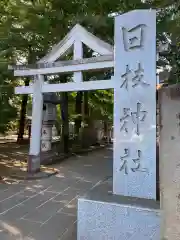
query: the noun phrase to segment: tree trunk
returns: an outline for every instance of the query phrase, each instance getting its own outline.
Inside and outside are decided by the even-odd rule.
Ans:
[[[89,101],[88,91],[84,92],[84,120],[87,125],[89,121],[89,108],[88,99]]]
[[[108,124],[107,120],[104,120],[104,135],[106,142],[109,142],[109,137],[108,128]]]
[[[88,105],[89,96],[88,91],[86,91],[84,92],[83,107],[83,120],[85,124],[84,129],[83,127],[82,133],[81,144],[82,148],[87,148],[91,145],[92,141],[91,136],[92,132],[89,125],[90,124],[89,117],[89,103]]]
[[[63,92],[61,95],[61,107],[62,123],[62,135],[63,149],[65,154],[67,154],[69,151],[69,125],[68,108],[68,93]]]
[[[83,92],[77,92],[75,106],[75,114],[77,115],[75,119],[75,135],[77,139],[79,135],[80,126],[81,128],[82,116],[82,102]]]
[[[25,126],[26,114],[26,109],[28,100],[28,96],[27,94],[22,96],[21,109],[20,114],[19,127],[18,132],[17,143],[20,143],[23,139]],[[29,86],[30,79],[28,78],[26,78],[25,82],[25,86]]]

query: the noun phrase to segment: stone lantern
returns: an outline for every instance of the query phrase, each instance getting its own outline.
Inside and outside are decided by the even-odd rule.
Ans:
[[[52,146],[52,129],[56,119],[56,105],[61,103],[59,99],[55,93],[45,93],[43,97],[43,117],[42,126],[41,145],[41,151],[43,152],[47,152],[51,150]]]

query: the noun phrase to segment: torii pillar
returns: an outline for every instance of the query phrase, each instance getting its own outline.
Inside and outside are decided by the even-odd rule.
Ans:
[[[28,170],[27,168],[28,173],[34,173],[40,171],[40,159],[41,145],[41,141],[39,141],[41,138],[41,130],[43,114],[43,99],[42,86],[44,83],[44,76],[42,75],[38,75],[34,77],[34,82],[32,86],[33,88],[33,93],[32,112],[32,118],[31,131],[30,146],[28,162]]]

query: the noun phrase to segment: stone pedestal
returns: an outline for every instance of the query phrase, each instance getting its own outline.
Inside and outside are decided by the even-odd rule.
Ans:
[[[42,152],[46,152],[51,150],[52,140],[52,127],[51,123],[49,126],[48,121],[47,123],[43,123],[42,130],[41,145],[41,150]]]
[[[137,198],[127,197],[108,194],[108,191],[103,191],[104,186],[99,186],[91,192],[90,196],[83,198],[78,198],[78,228],[77,239],[80,240],[160,240],[160,218],[159,203],[154,200],[150,200]]]

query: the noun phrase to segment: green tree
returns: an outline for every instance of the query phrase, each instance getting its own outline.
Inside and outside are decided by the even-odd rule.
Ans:
[[[128,0],[91,0],[87,1],[83,0],[74,1],[68,0],[64,1],[54,0],[9,0],[5,1],[0,0],[0,11],[1,43],[0,52],[7,52],[3,57],[3,62],[6,54],[5,61],[11,63],[17,63],[24,62],[33,63],[45,55],[52,46],[63,38],[72,27],[77,23],[81,24],[94,34],[108,42],[113,44],[114,26],[114,20],[112,14],[124,13],[134,9],[143,9],[155,8],[158,10],[157,19],[157,43],[168,41],[164,36],[164,32],[171,38],[177,37],[179,28],[179,13],[177,4],[172,1],[162,0],[146,1],[136,0],[132,1]],[[99,91],[95,93],[83,93],[84,97],[79,93],[75,99],[75,95],[69,95],[76,103],[76,119],[77,133],[79,128],[81,120],[82,112],[80,114],[82,99],[85,99],[86,113],[89,112],[88,108],[93,109],[94,115],[98,113],[101,118],[112,118],[112,105],[113,93],[106,91]],[[22,129],[19,129],[19,137],[22,138],[23,132],[23,124],[25,117],[25,111],[27,103],[27,97],[23,96],[22,100],[20,125]],[[169,59],[171,54],[160,58],[167,60],[170,65],[174,65],[173,60]],[[7,83],[11,82],[15,81],[13,77],[9,75]],[[91,56],[91,52],[87,51],[85,56]],[[106,77],[106,72],[103,72],[101,79]],[[27,84],[29,83],[27,79],[21,79]],[[73,113],[69,112],[70,118]],[[68,119],[66,116],[66,124]],[[92,76],[88,74],[89,78]],[[98,77],[100,75],[94,75]]]

